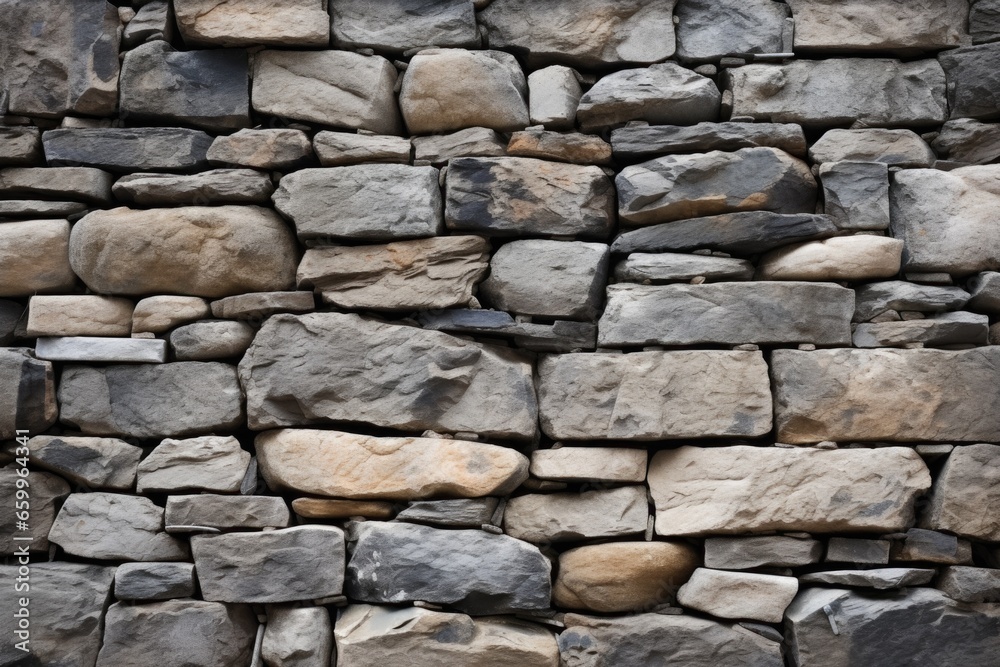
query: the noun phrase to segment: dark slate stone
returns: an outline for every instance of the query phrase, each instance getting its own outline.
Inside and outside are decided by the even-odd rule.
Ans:
[[[974,0],[970,8],[969,19],[969,31],[974,43],[993,41],[1000,39],[1000,0]]]
[[[983,120],[1000,118],[1000,43],[994,42],[944,51],[939,56],[940,62],[945,71],[947,79],[947,89],[950,118],[974,118]]]
[[[208,165],[206,154],[213,141],[211,136],[202,131],[179,128],[95,128],[91,129],[59,129],[45,132],[42,137],[47,163],[51,166],[84,166],[97,167],[116,172],[126,172],[156,170],[180,171],[205,169]]]
[[[33,200],[6,200],[0,202],[0,219],[23,219],[27,218],[36,219],[43,219],[64,218],[81,213],[87,210],[87,204],[77,202]]]
[[[719,123],[701,123],[691,126],[656,125],[650,126],[632,126],[612,130],[611,137],[613,154],[619,161],[636,162],[671,153],[683,153],[706,152],[713,150],[734,151],[742,148],[761,147],[772,147],[781,149],[795,156],[804,158],[807,150],[807,143],[801,126],[793,124],[723,122]]]
[[[420,313],[416,318],[425,329],[478,336],[511,338],[518,347],[534,351],[565,352],[580,349],[593,349],[596,345],[597,327],[591,323],[560,320],[551,324],[519,323],[508,313],[500,311],[473,309],[449,309]]]
[[[146,563],[125,563],[118,567],[115,577],[115,597],[119,600],[157,600],[190,597],[194,596],[195,590],[194,564],[182,562],[148,562]]]
[[[904,311],[915,311],[931,313],[957,309],[962,307],[970,298],[970,293],[958,287],[922,285],[904,281],[892,280],[872,283],[857,287],[854,321],[865,322],[889,310]]]
[[[484,498],[413,501],[409,503],[408,507],[397,515],[397,520],[415,523],[456,527],[472,527],[476,528],[489,523],[499,503],[499,499],[494,497]]]

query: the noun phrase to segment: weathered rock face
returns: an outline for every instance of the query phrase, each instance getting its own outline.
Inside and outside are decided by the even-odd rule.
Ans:
[[[998,440],[1000,425],[991,389],[999,380],[997,374],[1000,352],[991,346],[958,352],[930,350],[825,350],[810,352],[777,349],[772,355],[771,370],[775,396],[775,420],[778,441],[796,443],[855,440],[908,442],[929,440],[974,442]]]
[[[288,507],[282,498],[271,496],[235,496],[201,493],[192,495],[170,495],[167,499],[165,511],[165,525],[170,526],[202,526],[221,529],[271,528],[287,527],[290,522],[290,515]]]
[[[137,465],[142,455],[142,449],[118,439],[71,436],[43,436],[33,436],[28,444],[31,462],[56,473],[75,483],[93,488],[129,491],[135,483]]]
[[[647,461],[647,450],[610,447],[562,447],[555,449],[536,450],[531,456],[530,471],[532,475],[541,479],[562,481],[644,482],[646,477]]]
[[[889,165],[910,168],[930,167],[936,158],[930,147],[921,137],[911,130],[874,128],[864,129],[833,129],[826,132],[809,148],[809,156],[816,163],[851,161],[883,162]]]
[[[34,296],[30,298],[26,333],[31,336],[127,336],[130,332],[134,304],[128,299],[90,295],[72,295],[54,296]]]
[[[207,361],[217,359],[239,358],[250,346],[256,333],[255,328],[245,322],[231,321],[205,321],[186,325],[173,330],[169,336],[170,345],[177,361]]]
[[[954,600],[962,602],[988,602],[993,603],[1000,602],[1000,573],[996,569],[956,566],[944,568],[936,586]]]
[[[534,125],[543,125],[549,130],[566,130],[574,128],[577,107],[583,92],[575,72],[570,68],[558,64],[536,70],[528,75],[527,80],[529,91],[529,110],[530,122]]]
[[[30,166],[40,162],[42,157],[41,134],[38,128],[32,127],[0,127],[0,166]],[[575,103],[573,107],[575,113]]]
[[[533,3],[528,0],[498,0],[479,13],[478,17],[485,25],[491,46],[524,53],[530,67],[556,62],[579,67],[598,67],[623,63],[655,63],[674,55],[674,28],[672,16],[676,0],[659,0],[655,2],[628,0],[617,2],[610,0],[587,0],[586,4],[565,5],[558,3]]]
[[[325,667],[331,663],[331,655],[334,648],[333,631],[330,614],[325,607],[272,607],[269,612],[261,649],[261,656],[267,664],[276,667]]]
[[[36,344],[35,353],[38,358],[54,361],[121,363],[164,363],[167,357],[165,341],[153,339],[136,339],[113,337],[82,337],[53,337],[39,339]]]
[[[133,48],[144,42],[159,39],[167,41],[172,41],[174,34],[174,21],[171,15],[171,6],[168,0],[150,0],[137,9],[134,17],[125,25],[122,35],[122,45],[126,48]]]
[[[70,485],[59,476],[45,472],[30,471],[25,478],[18,474],[19,469],[9,468],[0,468],[0,500],[5,503],[3,510],[0,510],[0,524],[8,528],[0,538],[0,547],[10,554],[19,554],[19,550],[27,547],[28,551],[45,552],[50,548],[48,535],[57,513],[57,505],[71,493]],[[24,515],[24,498],[25,488],[29,494],[28,498],[29,520],[27,529],[18,523]],[[24,538],[31,538],[29,542]]]
[[[417,600],[448,605],[462,612],[479,615],[508,613],[519,610],[546,609],[550,603],[550,563],[536,547],[510,537],[476,530],[444,530],[406,523],[361,522],[348,528],[348,540],[353,543],[352,554],[346,570],[345,592],[351,599],[376,603],[393,603]]]
[[[23,348],[5,348],[0,350],[0,419],[0,438],[7,439],[14,438],[18,429],[25,429],[35,434],[44,431],[54,424],[59,413],[55,398],[55,386],[53,366],[50,362],[35,359],[30,350]]]
[[[203,168],[207,164],[206,154],[212,142],[211,136],[202,131],[177,128],[94,128],[90,129],[58,129],[45,132],[43,138],[46,160],[50,166],[76,167],[81,166],[94,167],[120,172],[155,170],[182,170]]]
[[[278,292],[262,292],[237,295],[217,300],[211,303],[211,309],[212,315],[218,318],[237,320],[245,320],[259,324],[264,319],[276,313],[294,313],[309,312],[313,310],[315,306],[313,295],[307,292],[297,291],[282,291]]]
[[[70,224],[64,220],[30,220],[17,222],[5,222],[0,225],[0,296],[28,296],[38,293],[71,290],[77,281],[68,261],[70,231]]]
[[[625,355],[601,354],[548,355],[540,359],[538,388],[541,429],[552,439],[612,439],[655,440],[710,436],[759,436],[771,429],[771,401],[764,360],[759,352],[693,351],[642,352]],[[656,387],[657,401],[650,401],[650,387]]]
[[[0,170],[0,193],[7,198],[22,197],[71,199],[89,203],[103,204],[111,201],[111,188],[114,178],[110,173],[99,169],[87,167],[66,167],[45,169],[25,167],[12,167]]]
[[[226,492],[238,492],[252,455],[241,448],[238,440],[234,437],[204,436],[182,440],[165,439],[138,465],[137,492],[142,493],[161,491],[171,492],[187,490]]]
[[[970,118],[961,118],[946,122],[932,144],[934,150],[953,161],[975,164],[984,164],[995,161],[1000,155],[1000,126],[993,123],[984,123]]]
[[[790,636],[790,656],[794,664],[801,666],[858,667],[891,664],[936,664],[952,666],[989,662],[1000,646],[1000,614],[994,606],[969,607],[952,601],[939,591],[921,588],[908,589],[886,596],[876,596],[840,589],[809,588],[803,591],[786,611],[786,628]],[[823,607],[831,608],[839,633],[831,633],[829,618]]]
[[[410,499],[448,496],[471,497],[509,494],[528,477],[528,460],[513,449],[477,442],[424,438],[382,438],[331,431],[282,429],[261,434],[255,439],[261,473],[272,488],[296,490],[314,495],[361,499],[365,498]]]
[[[475,667],[486,663],[498,667],[556,667],[560,664],[557,644],[553,634],[536,624],[511,619],[489,618],[476,619],[463,614],[446,613],[413,607],[396,608],[356,604],[346,608],[338,620],[335,631],[338,664],[344,667],[376,667],[390,663],[395,665],[416,664],[445,664],[457,667]]]
[[[758,537],[710,537],[705,540],[705,566],[709,568],[731,570],[751,569],[761,567],[790,567],[806,565],[819,562],[823,549],[823,544],[817,540],[787,536],[760,536]]]
[[[427,5],[401,0],[373,3],[368,0],[332,0],[330,8],[332,19],[332,38],[335,46],[346,49],[371,48],[381,51],[400,52],[415,48],[432,46],[443,47],[476,47],[479,43],[474,8],[471,0],[446,0]]]
[[[281,290],[294,283],[294,267],[297,251],[293,236],[285,223],[272,211],[258,207],[221,206],[217,207],[186,207],[145,211],[122,208],[90,213],[74,225],[69,244],[70,265],[91,289],[99,293],[135,295],[169,293],[208,297],[219,297],[251,291]],[[117,248],[114,253],[104,251],[109,245]]]
[[[596,490],[579,493],[528,494],[509,499],[504,516],[504,526],[506,533],[518,539],[539,543],[602,537],[616,537],[641,533],[645,531],[649,514],[645,486],[628,486],[607,490]]]
[[[295,45],[325,47],[329,43],[328,17],[323,0],[255,0],[234,5],[223,0],[179,0],[173,5],[179,31],[188,45],[248,46],[257,45]]]
[[[899,447],[865,450],[780,449],[745,446],[710,448],[685,446],[657,453],[651,461],[648,479],[656,509],[656,531],[661,535],[737,534],[775,530],[822,532],[850,531],[861,532],[888,532],[904,530],[914,524],[914,500],[931,486],[927,467],[913,450]]]
[[[450,161],[447,178],[445,220],[450,229],[474,231],[490,235],[511,235],[515,234],[577,236],[605,239],[613,227],[614,185],[599,167],[579,166],[525,158],[461,158]]]
[[[530,129],[513,133],[507,148],[508,154],[513,156],[555,160],[577,164],[586,164],[605,165],[611,163],[612,153],[611,145],[599,137],[580,133],[562,133],[545,130]]]
[[[314,147],[321,165],[325,167],[342,166],[365,163],[397,163],[406,164],[410,162],[411,142],[406,138],[388,135],[353,134],[348,132],[321,131],[314,136]]]
[[[831,216],[839,228],[847,230],[883,230],[889,226],[889,211],[888,194],[889,186],[887,165],[879,162],[840,162],[821,164],[819,174],[822,184],[825,213]]]
[[[778,53],[791,50],[783,38],[786,21],[790,14],[788,8],[768,0],[724,0],[720,2],[705,0],[681,0],[676,6],[677,26],[677,54],[680,59],[693,62],[716,61],[727,56],[740,56],[752,53]]]
[[[413,149],[414,161],[426,161],[436,166],[445,164],[453,158],[468,157],[505,157],[507,143],[499,133],[489,128],[474,127],[443,135],[416,136],[410,139]]]
[[[769,252],[759,260],[757,275],[758,280],[784,280],[851,281],[893,277],[899,273],[905,244],[898,239],[868,235],[838,237],[786,246]]]
[[[410,501],[405,509],[396,516],[397,520],[436,526],[479,528],[491,522],[499,506],[499,498],[493,497],[471,498],[436,500],[424,500]]]
[[[944,71],[935,59],[905,62],[889,59],[842,58],[822,60],[798,60],[782,65],[754,64],[726,71],[726,88],[733,96],[733,116],[751,116],[756,119],[774,122],[791,122],[818,127],[849,124],[858,120],[870,126],[926,126],[943,122],[947,115]]]
[[[117,568],[115,575],[115,597],[119,600],[130,600],[141,601],[193,597],[195,592],[195,583],[194,566],[190,563],[168,562],[153,562],[149,563],[124,563]]]
[[[904,311],[913,311],[931,313],[960,308],[968,301],[971,295],[961,288],[924,285],[920,285],[903,281],[884,281],[858,286],[855,290],[856,298],[855,321],[867,321],[889,310]]]
[[[678,602],[687,607],[708,613],[716,617],[734,619],[751,619],[780,624],[786,607],[791,603],[798,590],[798,580],[794,577],[715,570],[699,567],[677,593]]]
[[[300,316],[281,315],[268,319],[241,363],[241,377],[247,396],[249,425],[255,429],[304,425],[331,421],[349,421],[410,430],[474,431],[487,436],[526,439],[535,435],[537,410],[529,365],[507,350],[464,341],[436,332],[375,322],[352,314],[319,313]],[[311,373],[302,371],[312,363],[323,382],[317,382]],[[480,409],[486,399],[492,407],[487,415]],[[311,352],[303,358],[297,350],[307,349]]]
[[[285,169],[300,166],[312,155],[312,147],[307,135],[300,130],[290,129],[242,129],[233,134],[216,137],[207,152],[208,159],[213,162],[238,165],[262,169]]]
[[[702,152],[715,150],[734,151],[744,148],[763,147],[777,148],[797,157],[805,157],[807,145],[802,128],[796,124],[721,122],[717,123],[699,123],[693,126],[633,126],[615,129],[610,133],[614,156],[620,160],[637,161],[669,153]]]
[[[932,569],[902,568],[879,568],[868,570],[842,570],[815,572],[801,575],[799,580],[804,583],[818,583],[836,586],[846,586],[879,590],[895,589],[928,584],[934,578],[936,571]]]
[[[189,176],[165,174],[135,174],[122,177],[113,186],[114,195],[125,203],[143,206],[172,206],[192,203],[205,204],[231,203],[236,204],[267,204],[274,187],[268,175],[253,170],[237,169],[220,169]]]
[[[969,281],[969,288],[972,296],[968,304],[970,309],[980,312],[995,314],[1000,313],[1000,272],[983,272]]]
[[[951,532],[961,536],[990,541],[1000,541],[1000,519],[993,511],[983,511],[983,508],[993,508],[1000,500],[998,482],[1000,482],[1000,445],[976,444],[956,448],[950,455],[935,483],[930,503],[921,519],[921,527]]]
[[[975,118],[983,120],[991,120],[1000,117],[997,107],[1000,97],[996,94],[997,76],[996,65],[1000,57],[1000,44],[988,43],[951,50],[942,53],[939,59],[948,79],[948,101],[951,118]]]
[[[697,277],[701,277],[708,281],[735,281],[752,280],[755,269],[751,262],[739,259],[679,253],[632,253],[615,267],[614,276],[619,282],[642,283],[642,285],[682,282],[688,282]]]
[[[854,346],[865,348],[900,346],[918,342],[926,347],[964,344],[983,345],[987,344],[988,338],[989,320],[987,316],[964,312],[945,313],[925,319],[889,322],[864,323],[856,325],[853,337]]]
[[[623,169],[616,178],[619,200],[619,217],[633,226],[739,211],[765,210],[781,213],[811,212],[815,208],[816,184],[806,164],[780,150],[771,148],[745,148],[732,153],[717,151],[701,154],[663,157]]]

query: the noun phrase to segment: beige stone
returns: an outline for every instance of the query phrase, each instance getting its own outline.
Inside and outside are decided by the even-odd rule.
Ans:
[[[612,153],[611,144],[596,136],[577,133],[565,133],[537,130],[526,130],[513,133],[507,147],[507,154],[511,156],[526,157],[567,162],[578,164],[591,164],[602,165],[611,163]]]
[[[930,167],[936,159],[934,152],[928,144],[917,134],[911,130],[875,128],[862,128],[860,129],[832,129],[823,134],[809,149],[809,155],[814,163],[850,161],[866,161],[886,163],[891,166],[910,168]]]
[[[292,510],[302,518],[311,519],[347,519],[358,516],[376,520],[387,520],[393,518],[395,513],[393,504],[389,502],[377,501],[347,500],[303,497],[294,499],[292,503]]]
[[[616,447],[562,447],[554,449],[543,449],[532,452],[531,457],[530,473],[534,476],[543,479],[561,481],[645,482],[648,456],[646,449],[632,449]]]
[[[707,613],[719,618],[756,620],[769,623],[781,623],[785,610],[794,598],[798,590],[798,580],[794,577],[698,568],[677,593],[678,604]]]
[[[162,295],[143,298],[138,301],[132,315],[132,333],[162,333],[181,325],[209,317],[211,313],[207,300],[197,297]]]
[[[954,448],[935,482],[929,505],[921,519],[921,527],[930,529],[947,531],[965,537],[994,542],[1000,541],[1000,446],[988,444],[977,444]]]
[[[54,295],[50,296],[33,296],[29,301],[28,318],[26,328],[28,337],[47,336],[129,336],[132,327],[133,303],[129,299],[91,295]]]
[[[899,273],[904,243],[898,239],[869,235],[856,235],[839,237],[787,246],[769,252],[760,259],[758,266],[757,280],[853,281],[892,277]]]
[[[326,0],[245,0],[235,3],[225,0],[174,0],[173,7],[178,27],[187,45],[253,46],[258,45],[327,47],[329,40],[329,17],[326,11]]]
[[[649,514],[645,486],[632,485],[609,489],[599,489],[580,492],[572,491],[563,493],[529,494],[510,498],[504,514],[504,531],[512,537],[534,543],[562,542],[594,538],[607,538],[641,534],[646,530]]]
[[[528,462],[523,455],[510,448],[462,440],[365,436],[335,431],[281,429],[262,433],[255,439],[261,473],[272,488],[291,489],[315,495],[359,499],[413,499],[433,497],[474,497],[508,494],[527,478]]]
[[[0,296],[27,296],[41,292],[69,291],[74,287],[76,277],[70,267],[69,254],[70,224],[64,220],[32,220],[17,222],[6,222],[0,225]]]
[[[687,543],[658,542],[620,542],[579,547],[562,553],[559,558],[559,571],[553,589],[553,601],[557,606],[603,612],[618,612],[648,610],[659,604],[672,602],[678,588],[685,583],[700,563],[698,552]]]

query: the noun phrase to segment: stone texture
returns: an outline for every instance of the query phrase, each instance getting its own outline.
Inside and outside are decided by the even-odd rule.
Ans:
[[[259,324],[264,319],[276,313],[290,312],[295,313],[308,312],[313,310],[315,306],[313,295],[309,292],[295,291],[284,291],[280,292],[262,292],[236,295],[211,302],[211,314],[217,318],[228,319],[245,320]]]
[[[705,540],[705,566],[713,569],[736,570],[751,569],[761,567],[795,567],[819,562],[823,549],[823,544],[819,540],[777,535],[775,536],[729,537],[710,537]]]
[[[393,91],[397,77],[397,71],[388,60],[379,56],[366,56],[344,51],[300,51],[266,50],[255,54],[252,77],[252,107],[258,113],[349,129],[362,129],[381,134],[398,134],[403,127]]]
[[[136,15],[125,25],[122,36],[122,45],[126,48],[133,48],[144,42],[160,39],[167,41],[172,41],[174,33],[174,22],[171,12],[171,6],[168,0],[150,0],[136,11]]]
[[[445,222],[450,229],[473,231],[489,235],[509,235],[518,234],[576,236],[592,238],[607,238],[613,226],[614,185],[599,167],[570,165],[527,158],[506,157],[502,158],[461,158],[450,161],[447,177]]]
[[[869,235],[853,235],[833,238],[788,246],[771,251],[762,257],[758,264],[757,279],[762,280],[853,281],[893,277],[899,273],[905,244],[898,239]]]
[[[5,299],[0,299],[0,345],[5,346],[9,346],[13,344],[17,336],[20,332],[21,321],[26,310],[24,306],[18,302]]]
[[[676,282],[688,282],[697,277],[701,277],[708,281],[731,281],[752,280],[755,270],[753,264],[747,260],[681,253],[632,253],[624,260],[618,263],[613,273],[617,282],[632,282],[646,285]]]
[[[40,200],[8,200],[0,202],[0,219],[31,218],[59,218],[73,216],[86,210],[87,204],[75,202],[52,202]]]
[[[164,562],[152,562],[150,563],[125,563],[119,566],[115,573],[115,596],[118,600],[143,601],[193,597],[195,592],[195,581],[194,566],[190,563]]]
[[[112,560],[147,561],[172,561],[187,560],[187,544],[163,532],[163,510],[147,498],[102,492],[72,493],[64,503],[49,533],[49,539],[69,554],[86,558]]]
[[[292,501],[292,509],[298,516],[309,519],[348,519],[360,516],[368,519],[383,520],[392,519],[396,513],[392,502],[378,501],[336,500],[332,499],[300,497]]]
[[[165,41],[152,41],[127,52],[122,62],[120,87],[121,91],[120,109],[133,120],[183,124],[219,133],[250,125],[247,52],[240,50],[176,51]]]
[[[340,238],[374,240],[388,240],[432,236],[442,229],[442,200],[438,184],[438,170],[428,166],[386,165],[357,165],[322,169],[305,169],[283,178],[273,198],[277,210],[294,221],[299,238],[304,241]]]
[[[735,534],[773,530],[824,532],[887,532],[904,530],[915,522],[914,502],[930,487],[930,475],[925,464],[912,449],[897,447],[849,450],[790,449],[742,446],[709,448],[687,446],[659,452],[651,460],[648,479],[656,509],[656,531],[661,535]],[[772,354],[790,354],[785,349]]]
[[[429,162],[436,166],[445,164],[453,158],[466,157],[502,157],[506,155],[507,143],[501,135],[494,130],[487,128],[470,128],[447,134],[412,137],[411,141],[413,148],[415,162]]]
[[[211,313],[207,303],[203,298],[182,296],[161,295],[143,298],[136,303],[132,318],[132,333],[163,333],[177,326],[208,317]]]
[[[116,172],[163,170],[196,170],[205,168],[207,164],[206,154],[213,138],[202,131],[178,128],[94,128],[90,129],[58,129],[45,132],[43,138],[46,161],[49,166],[60,167],[94,167]]]
[[[560,607],[606,612],[640,611],[651,608],[659,604],[672,602],[677,590],[699,565],[700,557],[694,548],[684,543],[658,542],[618,542],[578,547],[562,553],[559,558],[559,569],[553,590],[553,601]]]
[[[154,339],[138,339],[115,337],[100,337],[82,336],[80,337],[59,337],[39,338],[36,343],[35,354],[39,359],[56,361],[118,363],[164,363],[167,359],[166,341]]]
[[[809,147],[809,157],[816,163],[851,161],[881,162],[891,166],[906,168],[922,168],[929,167],[937,160],[929,145],[918,135],[911,130],[899,129],[864,128],[860,129],[830,129]]]
[[[240,529],[285,528],[291,521],[288,506],[282,498],[273,496],[258,496],[246,495],[234,496],[201,493],[192,495],[171,495],[167,498],[165,512],[165,526],[205,526],[222,530]]]
[[[796,124],[722,122],[718,123],[701,123],[691,126],[656,125],[652,126],[635,125],[616,129],[611,132],[611,143],[616,159],[634,162],[670,153],[706,152],[715,150],[726,151],[758,147],[773,147],[797,157],[805,157],[807,144],[802,128]]]
[[[0,500],[4,503],[0,512],[0,524],[6,528],[0,539],[0,547],[8,554],[12,554],[10,562],[15,562],[15,555],[20,557],[20,549],[27,547],[29,551],[44,552],[50,548],[48,535],[57,513],[57,504],[69,495],[71,490],[69,484],[59,476],[45,472],[30,471],[25,478],[18,473],[23,468],[19,465],[15,467],[0,468]],[[25,531],[16,523],[24,519],[24,509],[28,509],[28,527]],[[24,505],[24,483],[27,483],[28,507]]]
[[[246,169],[217,169],[190,176],[154,173],[128,175],[119,179],[112,188],[116,198],[129,205],[150,206],[202,205],[227,203],[236,204],[267,204],[274,189],[270,177],[266,174]]]
[[[558,320],[550,324],[519,322],[507,312],[478,309],[450,309],[442,311],[427,311],[417,314],[417,319],[424,328],[461,334],[511,338],[518,347],[537,352],[568,352],[594,348],[596,344],[596,324],[590,323]]]
[[[890,310],[934,313],[963,307],[970,298],[970,294],[961,288],[914,284],[910,282],[897,280],[869,283],[855,288],[856,297],[855,320],[861,322],[870,320]]]
[[[228,602],[271,603],[313,599],[338,595],[342,592],[345,555],[343,531],[337,527],[312,525],[270,531],[192,536],[191,546],[202,595],[206,600]]]
[[[886,540],[881,540],[835,537],[831,537],[828,542],[825,562],[840,562],[858,564],[874,564],[883,565],[888,563],[889,558],[890,542]]]
[[[372,48],[376,50],[397,53],[421,47],[475,47],[479,45],[474,8],[472,0],[445,0],[428,4],[409,0],[394,0],[378,2],[367,0],[332,0],[330,8],[332,19],[332,35],[334,46],[343,49]]]
[[[739,211],[765,210],[783,214],[812,212],[815,206],[816,184],[806,164],[780,150],[771,148],[744,148],[731,153],[716,151],[700,154],[666,156],[623,169],[616,178],[620,218],[633,226]]]
[[[318,606],[297,608],[287,607],[272,607],[268,612],[268,617],[262,643],[261,656],[267,665],[275,667],[328,667],[331,663],[331,655],[334,647],[333,630],[329,612],[326,608]]]
[[[902,540],[894,541],[890,548],[890,557],[891,561],[936,563],[953,565],[958,564],[969,564],[973,563],[971,544],[966,540],[960,540],[956,536],[930,530],[918,528],[909,528]]]
[[[887,164],[878,162],[839,162],[821,164],[819,172],[824,202],[824,210],[842,230],[883,230],[889,227],[889,185]]]
[[[256,447],[261,473],[271,488],[297,491],[315,495],[359,499],[387,499],[400,500],[437,497],[473,497],[509,494],[527,478],[528,460],[511,448],[470,441],[424,438],[375,437],[332,431],[282,429],[261,434],[256,439]]]
[[[531,494],[510,498],[504,514],[504,531],[512,537],[530,542],[543,543],[573,541],[594,538],[618,537],[637,534],[645,531],[649,514],[645,486],[626,486],[621,488],[546,494]]]
[[[847,345],[851,339],[850,323],[854,312],[854,296],[850,290],[831,284],[746,282],[691,285],[648,285],[620,284],[607,286],[607,304],[599,323],[598,346],[617,347],[657,344],[674,346],[710,343],[736,345],[740,344],[811,343],[822,345]]]
[[[376,246],[341,246],[313,248],[306,251],[297,273],[297,284],[300,289],[312,288],[322,296],[324,302],[346,309],[377,310],[426,310],[470,305],[476,285],[487,274],[490,248],[488,241],[478,236],[451,236],[399,242]]]
[[[530,122],[534,125],[541,125],[550,130],[570,130],[575,126],[576,110],[583,92],[575,72],[570,68],[558,64],[532,71],[527,78],[529,93],[529,112]]]
[[[969,16],[969,31],[974,43],[994,41],[1000,36],[1000,7],[995,0],[974,0],[971,4]]]
[[[792,601],[798,590],[798,580],[793,577],[698,568],[678,591],[677,596],[679,604],[720,618],[737,619],[751,619],[771,623],[781,623],[785,609]]]
[[[645,449],[633,449],[617,447],[564,447],[550,449],[542,449],[532,452],[531,457],[530,471],[533,476],[542,479],[558,481],[642,482],[646,481],[647,453]]]
[[[470,528],[478,528],[491,523],[499,505],[499,498],[493,497],[469,498],[438,500],[424,500],[410,501],[405,509],[396,516],[396,520],[429,525]]]
[[[993,123],[984,123],[970,118],[961,118],[948,121],[942,126],[941,130],[931,143],[935,151],[952,161],[976,164],[985,164],[1000,159],[1000,125]]]
[[[948,106],[945,97],[945,73],[936,60],[901,61],[883,58],[840,58],[823,60],[796,60],[783,65],[753,64],[726,71],[725,87],[733,96],[732,116],[750,116],[757,120],[800,123],[812,127],[826,127],[860,122],[873,127],[922,126],[938,124],[946,119]]]
[[[787,7],[769,0],[724,0],[720,2],[705,0],[680,0],[675,10],[678,20],[677,29],[677,54],[680,59],[693,62],[717,61],[724,57],[751,54],[779,53],[787,50],[783,41],[784,26],[791,13]]]
[[[241,448],[238,440],[234,437],[204,436],[184,440],[164,439],[138,466],[137,493],[192,491],[238,492],[252,455]]]
[[[289,169],[303,166],[312,155],[312,146],[308,137],[303,131],[294,129],[242,129],[232,134],[216,137],[207,152],[207,156],[210,162],[236,165],[260,169]]]
[[[378,667],[385,664],[402,665],[407,664],[448,665],[452,667],[475,667],[486,664],[496,667],[556,667],[560,664],[556,640],[552,633],[536,624],[508,618],[480,618],[413,607],[397,608],[354,604],[347,607],[338,620],[335,631],[339,665],[346,667]]]
[[[77,281],[68,261],[70,234],[70,224],[64,220],[27,220],[25,221],[0,223],[0,296],[30,296],[36,294],[71,290]]]
[[[960,602],[978,603],[983,602],[993,603],[1000,602],[1000,571],[995,569],[972,567],[953,566],[944,568],[937,582],[937,588],[953,599]]]
[[[527,157],[581,164],[605,165],[611,163],[612,153],[611,145],[599,137],[580,133],[565,133],[530,129],[513,133],[507,148],[508,155],[519,157]]]
[[[968,303],[969,309],[979,312],[984,312],[992,314],[1000,314],[1000,272],[984,272],[970,279],[968,286],[971,293],[971,298]]]
[[[869,570],[845,570],[825,571],[809,573],[799,576],[799,580],[804,583],[813,583],[884,590],[903,588],[928,584],[934,578],[936,571],[932,569],[900,568],[878,568]]]
[[[918,441],[972,442],[996,440],[1000,427],[990,388],[996,384],[1000,349],[984,348],[955,352],[932,350],[826,350],[810,352],[778,350],[772,354],[771,369],[774,388],[777,437],[780,442],[797,443],[852,440],[909,442]]]
[[[985,315],[978,315],[966,312],[956,312],[937,315],[930,318],[895,322],[863,323],[856,326],[853,338],[854,346],[860,348],[889,347],[918,343],[928,347],[962,344],[984,345],[988,344],[989,318]]]
[[[406,164],[410,162],[411,143],[408,139],[389,135],[354,134],[346,132],[320,131],[314,137],[314,149],[321,165],[325,167],[345,166],[362,163],[393,163]]]
[[[485,127],[500,131],[508,131],[522,129],[529,124],[526,80],[518,62],[512,55],[501,51],[468,51],[461,49],[426,49],[414,56],[406,69],[399,98],[399,105],[409,133],[420,134],[447,132],[472,127]]]
[[[39,168],[21,167],[10,167],[0,170],[0,195],[8,199],[28,197],[33,198],[52,198],[78,200],[86,203],[103,204],[112,201],[111,188],[114,177],[109,173],[99,169],[87,167]]]
[[[43,155],[39,129],[35,127],[0,127],[0,166],[9,167],[29,167],[41,163]]]
[[[947,76],[948,84],[947,88],[950,118],[973,118],[983,120],[990,120],[1000,118],[998,107],[1000,96],[996,90],[999,83],[997,66],[1000,61],[1000,44],[989,43],[972,46],[968,46],[943,52],[938,58]]]
[[[29,300],[28,317],[25,333],[30,337],[47,336],[128,336],[131,332],[133,304],[129,299],[91,295],[52,295],[50,296],[34,296]]]
[[[538,388],[541,428],[550,438],[571,440],[592,439],[655,440],[695,437],[763,435],[771,429],[771,400],[764,360],[759,352],[691,351],[641,352],[625,355],[603,354],[573,354],[542,357],[538,367]]]
[[[175,0],[173,5],[178,27],[186,45],[256,46],[261,45],[326,47],[329,41],[328,16],[324,0],[254,0],[233,4],[225,0]]]
[[[54,436],[38,435],[31,438],[28,443],[30,461],[35,465],[51,471],[78,485],[99,489],[121,490],[126,491],[132,488],[135,482],[137,466],[142,455],[142,449],[118,439],[71,436]]]
[[[233,321],[201,321],[179,327],[171,332],[169,336],[170,345],[177,361],[203,361],[241,357],[252,343],[256,330],[248,323]]]
[[[136,210],[123,207],[90,213],[74,225],[69,244],[70,266],[95,293],[137,295],[168,293],[207,297],[218,297],[250,291],[280,290],[292,286],[297,249],[293,235],[278,215],[262,207],[228,205],[216,207],[189,206],[171,209]],[[104,251],[109,246],[116,248],[114,253]]]
[[[721,94],[713,81],[673,62],[655,64],[645,68],[623,70],[601,77],[581,98],[575,115],[583,131],[591,131],[635,120],[645,121],[655,125],[687,125],[718,120]]]
[[[589,68],[599,68],[627,63],[651,64],[671,57],[675,52],[673,14],[675,0],[646,1],[642,0],[588,0],[584,3],[534,3],[529,0],[497,0],[479,13],[478,18],[485,26],[490,46],[523,54],[530,68],[556,63]]]
[[[446,604],[459,611],[476,615],[500,614],[520,610],[547,609],[550,602],[550,563],[536,547],[505,535],[497,535],[477,530],[445,530],[407,523],[362,522],[349,526],[348,539],[354,544],[346,575],[345,591],[350,599],[363,602],[394,603],[418,600],[438,604]]]
[[[178,362],[165,364],[115,365],[96,367],[69,365],[64,368],[59,388],[60,416],[63,423],[80,429],[84,434],[139,437],[143,438],[178,437],[208,432],[230,431],[245,423],[240,390],[235,367],[220,363],[196,362]]]
[[[956,448],[950,455],[936,480],[929,504],[921,519],[921,528],[943,530],[965,537],[989,541],[1000,541],[1000,515],[994,510],[1000,503],[1000,446],[987,444],[977,444]]]
[[[54,369],[50,362],[35,359],[29,348],[0,348],[0,438],[7,439],[14,438],[18,428],[33,433],[42,433],[54,424],[59,414],[55,393]]]

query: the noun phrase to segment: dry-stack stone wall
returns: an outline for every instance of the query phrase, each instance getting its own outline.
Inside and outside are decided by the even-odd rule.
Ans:
[[[552,667],[865,667],[1000,666],[1000,123],[1000,0],[113,0],[0,0],[0,515],[2,522],[0,664],[72,667],[378,667],[413,665]]]

